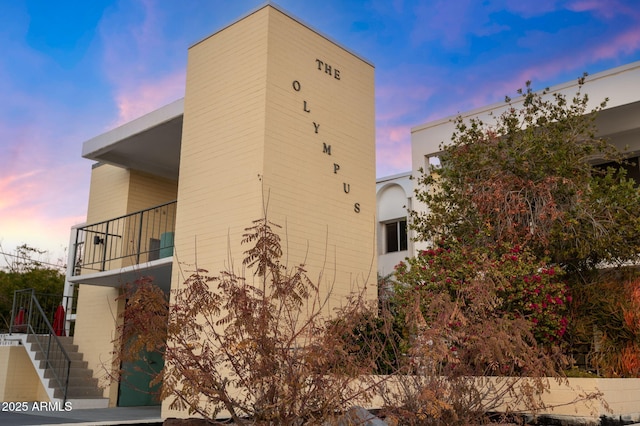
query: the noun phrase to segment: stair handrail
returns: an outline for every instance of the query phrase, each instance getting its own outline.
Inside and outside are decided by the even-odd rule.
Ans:
[[[63,390],[63,404],[66,403],[68,390],[71,364],[71,360],[69,355],[54,330],[35,294],[35,289],[14,290],[14,299],[10,331],[12,331],[18,326],[15,324],[16,316],[16,301],[28,302],[25,329],[27,335],[33,335],[40,351],[45,355],[45,373],[49,368],[59,388]],[[46,339],[46,344],[44,345],[40,338]],[[25,294],[28,300],[21,296],[21,292]],[[61,354],[61,357],[56,357],[56,354]]]

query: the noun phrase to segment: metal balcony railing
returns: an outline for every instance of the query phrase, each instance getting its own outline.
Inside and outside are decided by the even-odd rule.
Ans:
[[[173,201],[168,203],[105,221],[77,228],[74,249],[75,266],[72,275],[79,275],[121,268],[172,256],[173,252],[176,209],[177,202]]]

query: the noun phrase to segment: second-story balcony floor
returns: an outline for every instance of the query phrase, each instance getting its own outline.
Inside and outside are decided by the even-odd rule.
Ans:
[[[152,277],[154,283],[166,292],[170,290],[171,283],[172,263],[172,256],[164,258],[111,270],[103,271],[68,277],[68,281],[75,284],[83,284],[107,287],[120,287],[126,284],[131,284],[142,277]]]

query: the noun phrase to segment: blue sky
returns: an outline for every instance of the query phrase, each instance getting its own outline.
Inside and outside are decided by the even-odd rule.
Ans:
[[[6,252],[23,243],[50,251],[51,262],[64,255],[70,226],[85,220],[91,162],[80,157],[82,142],[183,96],[188,46],[263,4],[263,0],[56,0],[0,1],[0,243]],[[373,62],[376,68],[376,140],[378,177],[410,170],[410,127],[502,100],[530,79],[536,89],[572,80],[586,72],[593,73],[640,60],[640,1],[636,0],[421,0],[280,0],[275,3],[331,38]]]

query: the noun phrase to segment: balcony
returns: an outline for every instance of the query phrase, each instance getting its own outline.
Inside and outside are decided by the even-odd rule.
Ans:
[[[91,284],[115,287],[134,280],[143,275],[155,275],[157,285],[168,288],[170,284],[170,276],[173,253],[176,210],[177,202],[173,201],[168,203],[105,221],[75,228],[75,241],[73,245],[75,263],[70,275],[69,281],[76,283]]]

